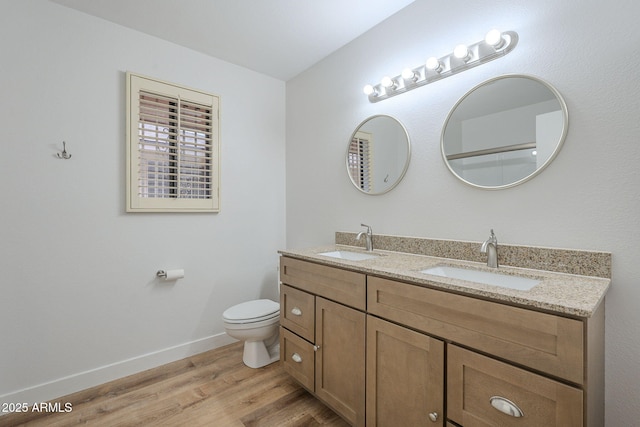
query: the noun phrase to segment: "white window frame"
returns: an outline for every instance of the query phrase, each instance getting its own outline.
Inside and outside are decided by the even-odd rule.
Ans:
[[[348,161],[349,173],[356,185],[363,191],[368,193],[374,191],[373,172],[374,163],[373,158],[373,134],[368,132],[361,131],[357,131],[350,142],[348,153]]]
[[[126,212],[220,212],[220,153],[219,96],[148,77],[126,72],[126,173]],[[159,112],[169,114],[170,118],[163,117],[159,123],[150,124],[144,105],[141,112],[141,100],[148,106],[156,99],[172,101],[164,111],[160,104]],[[190,121],[190,114],[200,115]],[[172,122],[169,127],[162,120]],[[205,122],[207,128],[198,129]]]

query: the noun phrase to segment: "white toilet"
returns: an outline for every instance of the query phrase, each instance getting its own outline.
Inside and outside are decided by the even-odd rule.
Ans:
[[[243,360],[246,365],[252,368],[259,368],[279,360],[280,355],[279,342],[279,324],[280,306],[277,302],[267,299],[262,299],[245,302],[231,307],[222,313],[226,333],[232,337],[245,342],[244,347]]]

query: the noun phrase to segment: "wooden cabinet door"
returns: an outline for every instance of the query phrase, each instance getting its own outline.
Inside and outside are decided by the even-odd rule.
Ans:
[[[467,427],[510,426],[529,427],[583,427],[583,391],[570,386],[450,344],[447,351],[447,415],[450,420]]]
[[[365,337],[366,315],[358,311],[316,296],[316,370],[315,391],[317,396],[330,406],[350,423],[355,426],[365,426]]]
[[[367,321],[367,425],[380,427],[413,426],[444,426],[444,342],[369,315]]]

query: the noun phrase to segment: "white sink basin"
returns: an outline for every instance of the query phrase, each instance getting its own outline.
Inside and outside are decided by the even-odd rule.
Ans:
[[[354,261],[358,261],[372,259],[378,257],[378,254],[369,253],[355,252],[343,250],[334,251],[321,253],[317,254],[330,257],[341,259]]]
[[[522,277],[490,272],[461,268],[446,266],[439,266],[419,271],[422,273],[437,276],[457,279],[507,288],[511,289],[528,291],[535,286],[540,283],[540,280]]]

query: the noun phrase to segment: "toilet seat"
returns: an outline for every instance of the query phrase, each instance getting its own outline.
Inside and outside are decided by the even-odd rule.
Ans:
[[[228,323],[233,324],[238,324],[255,323],[271,319],[278,318],[280,314],[280,306],[277,302],[267,299],[260,299],[246,302],[233,306],[223,312],[223,320]]]

